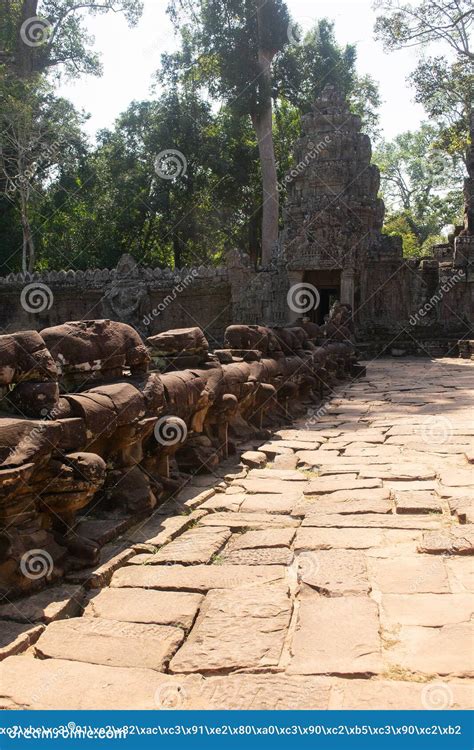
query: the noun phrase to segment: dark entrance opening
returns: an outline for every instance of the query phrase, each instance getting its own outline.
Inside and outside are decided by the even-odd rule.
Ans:
[[[325,322],[325,318],[334,302],[340,299],[340,282],[341,270],[318,270],[314,271],[307,271],[304,273],[303,282],[310,284],[316,288],[319,294],[319,303],[317,307],[306,314],[313,322],[321,325]]]

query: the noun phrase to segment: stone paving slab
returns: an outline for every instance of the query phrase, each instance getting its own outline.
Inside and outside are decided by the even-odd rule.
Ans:
[[[283,494],[279,495],[275,495],[251,494],[246,496],[240,507],[240,511],[244,513],[249,512],[265,512],[279,514],[290,514],[294,506],[302,500],[303,494],[299,492],[293,492],[289,490]]]
[[[372,502],[386,500],[390,498],[390,490],[379,486],[374,488],[358,489],[357,487],[353,489],[340,489],[320,495],[321,500],[327,500],[333,502],[341,501],[342,502],[365,502],[369,500]]]
[[[447,624],[453,624],[470,621],[474,614],[474,599],[471,594],[384,594],[381,599],[380,617],[388,626],[413,625],[432,627],[440,627]]]
[[[206,564],[221,550],[232,534],[229,529],[220,529],[216,527],[197,527],[185,532],[182,536],[167,544],[155,554],[146,557],[145,564]]]
[[[167,517],[160,514],[156,513],[148,520],[139,524],[128,532],[125,536],[129,541],[139,543],[148,543],[156,546],[160,546],[170,541],[191,525],[202,515],[198,510],[188,515]]]
[[[398,643],[386,652],[391,663],[413,672],[430,675],[450,675],[462,677],[474,677],[474,650],[471,646],[474,641],[474,624],[470,622],[445,625],[440,628],[409,626],[402,626],[398,635]]]
[[[187,566],[174,565],[170,566],[140,566],[123,568],[115,573],[111,582],[111,587],[126,588],[143,588],[163,590],[178,590],[196,592],[206,592],[212,589],[220,589],[239,588],[244,586],[283,580],[286,575],[286,569],[275,565],[255,567],[251,566],[215,565],[210,566],[204,565]]]
[[[439,498],[435,493],[428,490],[419,490],[417,491],[395,491],[395,505],[397,514],[426,513],[442,513],[443,509],[443,505]]]
[[[262,548],[243,549],[224,552],[222,556],[222,561],[227,564],[240,565],[280,565],[289,566],[293,559],[293,552],[285,547],[266,547]]]
[[[467,487],[474,488],[474,467],[471,468],[450,470],[441,472],[440,477],[440,481],[442,485],[452,487]]]
[[[9,621],[0,621],[0,661],[10,656],[23,652],[36,642],[44,630],[44,626],[40,624],[34,625]]]
[[[447,557],[445,561],[451,587],[452,593],[460,593],[466,591],[474,592],[474,566],[471,559],[468,557],[455,557],[451,558]]]
[[[135,710],[139,709],[157,710],[160,692],[168,686],[180,684],[172,676],[149,669],[112,667],[67,660],[49,659],[42,660],[26,655],[9,658],[0,664],[0,683],[2,687],[0,699],[0,707],[9,709],[62,710]]]
[[[307,513],[302,521],[302,528],[307,526],[314,527],[363,528],[368,528],[372,527],[379,528],[416,529],[418,530],[429,529],[438,529],[440,525],[440,517],[430,517],[426,515],[404,515],[394,514],[386,511],[379,513],[353,513],[349,514],[337,513],[319,513],[316,508],[313,512]]]
[[[278,480],[296,482],[306,481],[306,477],[302,472],[295,470],[288,470],[269,468],[267,469],[256,469],[249,472],[247,476],[248,480],[264,480],[273,484],[274,480]],[[285,489],[289,489],[288,485]]]
[[[332,528],[306,527],[298,530],[294,546],[295,550],[312,549],[316,550],[335,549],[361,549],[378,548],[384,545],[392,545],[407,542],[418,537],[420,532],[413,530],[398,529],[358,528]]]
[[[324,551],[311,552],[305,551],[297,556],[299,578],[304,583],[325,596],[342,596],[365,595],[369,594],[371,589],[367,573],[367,566],[364,554],[358,551],[337,549]]]
[[[87,710],[168,710],[172,709],[225,710],[279,710],[376,709],[382,707],[389,709],[426,710],[434,708],[468,709],[472,707],[472,684],[468,680],[444,682],[441,697],[443,704],[439,706],[439,681],[433,684],[378,679],[352,679],[274,674],[232,674],[224,676],[204,677],[197,675],[169,675],[147,669],[111,667],[54,659],[41,660],[26,656],[14,656],[0,663],[0,683],[2,687],[0,709]]]
[[[387,514],[391,512],[393,507],[393,503],[388,492],[381,497],[367,497],[366,499],[346,500],[334,497],[339,493],[334,493],[324,496],[319,496],[316,498],[309,496],[301,503],[297,503],[293,509],[292,514],[296,516],[304,516],[305,518],[327,514],[342,514],[349,515],[353,518],[359,514]]]
[[[240,513],[223,513],[210,514],[201,520],[201,525],[210,526],[220,526],[227,527],[233,530],[260,529],[287,527],[298,527],[300,522],[295,519],[281,514],[260,513],[256,512]]]
[[[428,593],[440,594],[445,593],[450,593],[449,581],[443,560],[435,557],[421,556],[405,557],[394,559],[373,558],[368,561],[369,576],[374,589],[387,593],[411,594]]]
[[[261,548],[266,547],[289,547],[293,541],[296,531],[290,528],[276,528],[274,529],[269,529],[253,531],[248,531],[238,536],[235,536],[230,543],[232,550],[243,549],[249,549],[257,547]]]
[[[354,491],[371,489],[382,488],[382,483],[381,479],[371,479],[359,480],[354,476],[350,475],[340,479],[320,478],[310,481],[304,489],[304,495],[324,495],[337,492],[347,492],[352,494]]]
[[[213,497],[202,504],[201,508],[209,512],[218,512],[222,511],[227,512],[238,512],[243,502],[247,497],[242,491],[234,494],[222,493],[216,493]]]
[[[330,706],[334,680],[325,677],[295,676],[286,674],[256,673],[228,674],[222,677],[206,677],[195,691],[190,705],[205,709],[224,710],[327,710]]]
[[[169,625],[189,629],[192,625],[198,610],[203,600],[203,595],[191,593],[143,589],[107,588],[90,596],[84,612],[85,616],[111,619],[117,621]]]
[[[276,667],[279,662],[291,614],[292,607],[287,586],[256,586],[234,590],[208,592],[194,628],[185,643],[178,651],[170,663],[170,672],[202,672],[207,673],[224,669],[234,669],[268,667]],[[220,647],[215,649],[217,641]]]
[[[58,585],[32,595],[26,598],[11,602],[0,606],[0,620],[12,620],[24,623],[48,623],[54,620],[79,615],[85,596],[85,591],[81,586],[67,585]]]
[[[383,708],[387,710],[424,710],[447,709],[472,709],[474,684],[468,684],[468,680],[443,682],[438,679],[433,682],[400,681],[390,680],[368,679],[370,680],[352,680],[348,682],[346,687],[341,690],[341,701],[332,708],[351,710],[370,710]]]
[[[269,479],[258,478],[256,479],[248,479],[238,480],[239,486],[243,488],[247,494],[270,494],[283,495],[289,492],[294,492],[296,482],[293,480]],[[301,475],[301,480],[297,482],[303,487],[307,479],[301,472],[297,472]]]
[[[392,465],[362,466],[359,473],[359,477],[366,478],[377,478],[387,480],[431,480],[436,478],[436,470],[421,464],[407,464],[401,461],[400,465]]]
[[[465,525],[434,531],[425,532],[418,546],[418,551],[421,553],[451,555],[474,555],[474,524],[465,524]]]
[[[383,672],[377,604],[368,597],[358,596],[350,596],[327,598],[307,589],[302,592],[297,627],[291,647],[292,658],[287,671],[292,674],[369,675]]]
[[[119,621],[108,619],[87,617],[52,622],[44,631],[35,645],[35,653],[42,658],[66,659],[119,667],[140,667],[163,671],[169,660],[183,640],[184,634],[181,629],[168,626]]]

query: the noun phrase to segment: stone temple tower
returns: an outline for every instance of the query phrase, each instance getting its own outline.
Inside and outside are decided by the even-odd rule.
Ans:
[[[361,132],[361,119],[351,112],[344,96],[329,84],[314,104],[311,112],[302,117],[302,135],[295,147],[295,166],[286,178],[288,197],[284,213],[285,228],[282,236],[281,251],[286,261],[290,286],[299,283],[313,284],[318,290],[321,298],[318,308],[313,313],[314,321],[321,323],[334,298],[349,303],[354,309],[358,307],[361,272],[375,248],[381,244],[381,234],[384,212],[384,202],[377,197],[380,182],[378,168],[371,164],[371,145],[369,137]]]

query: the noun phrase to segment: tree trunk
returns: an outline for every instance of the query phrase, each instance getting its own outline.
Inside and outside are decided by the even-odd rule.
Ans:
[[[277,174],[272,133],[272,109],[271,102],[269,108],[260,114],[252,117],[254,128],[257,134],[261,172],[263,199],[262,206],[262,265],[268,265],[271,260],[278,238],[279,208],[279,196],[277,180]]]
[[[259,108],[252,115],[252,121],[257,136],[261,169],[261,174],[263,194],[262,215],[262,265],[269,265],[278,240],[279,210],[279,196],[272,128],[272,106],[271,91],[272,81],[271,66],[275,51],[264,49],[259,43],[258,60],[260,70],[259,93]],[[262,13],[265,0],[257,0],[257,20],[259,42],[263,37],[263,31],[264,21]]]
[[[259,206],[253,211],[248,219],[247,230],[248,228],[248,254],[253,268],[256,268],[258,263],[260,246],[260,231],[262,220],[262,216],[261,205],[257,205]]]
[[[34,271],[35,259],[35,250],[34,241],[28,214],[28,195],[26,195],[22,186],[21,189],[21,197],[20,201],[21,213],[21,220],[23,236],[22,251],[22,268],[23,272],[29,271],[30,273]]]
[[[17,33],[15,61],[16,65],[16,72],[19,78],[25,79],[31,76],[35,71],[35,62],[38,56],[38,48],[34,45],[27,44],[22,37],[21,29],[25,23],[25,28],[23,33],[28,40],[32,32],[28,30],[32,22],[30,20],[38,16],[38,0],[23,0]],[[34,42],[34,35],[32,39]]]

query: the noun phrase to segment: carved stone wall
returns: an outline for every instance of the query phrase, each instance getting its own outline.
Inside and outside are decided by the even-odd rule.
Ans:
[[[371,146],[369,137],[360,132],[361,122],[359,117],[351,113],[344,97],[331,86],[327,86],[315,103],[312,112],[302,117],[302,135],[295,147],[295,169],[290,172],[288,198],[284,216],[283,250],[290,270],[298,270],[359,268],[365,263],[370,246],[377,242],[382,227],[384,210],[383,202],[377,197],[380,181],[378,168],[371,164]]]
[[[124,255],[115,269],[98,269],[85,271],[65,271],[28,274],[12,274],[0,280],[0,321],[4,331],[39,330],[71,320],[107,318],[132,325],[143,337],[173,328],[198,325],[204,329],[214,346],[221,341],[223,332],[232,320],[231,293],[226,267],[209,267],[170,269],[142,267],[130,256]]]
[[[471,327],[474,316],[474,248],[473,213],[474,156],[471,148],[467,158],[468,176],[465,182],[465,219],[448,243],[433,248],[433,258],[403,259],[401,239],[382,235],[384,204],[378,197],[379,171],[371,162],[371,140],[361,132],[360,118],[350,112],[346,100],[329,85],[314,105],[312,112],[302,117],[302,135],[295,147],[295,166],[285,179],[289,194],[284,210],[285,226],[270,266],[254,271],[247,256],[235,250],[228,253],[226,266],[172,269],[142,267],[130,256],[124,255],[116,268],[13,275],[0,279],[0,323],[4,331],[39,330],[67,321],[105,317],[132,325],[144,337],[177,327],[197,325],[204,329],[212,346],[218,346],[229,323],[284,325],[301,314],[288,301],[291,291],[310,281],[316,286],[334,275],[341,301],[352,306],[356,328],[360,340],[372,336],[377,329],[389,338],[406,328],[412,338],[431,330],[440,335],[473,338]]]

